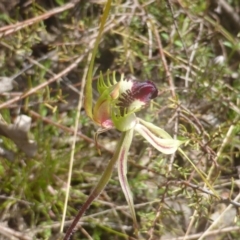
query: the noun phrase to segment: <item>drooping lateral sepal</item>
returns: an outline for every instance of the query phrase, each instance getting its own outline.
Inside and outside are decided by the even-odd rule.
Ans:
[[[135,212],[133,199],[131,190],[130,189],[127,178],[127,158],[131,144],[134,130],[132,129],[131,129],[122,134],[124,134],[125,135],[123,143],[119,152],[119,158],[117,163],[118,165],[118,175],[121,186],[123,192],[127,202],[130,209],[131,214],[134,224],[136,230],[137,228],[137,221]]]

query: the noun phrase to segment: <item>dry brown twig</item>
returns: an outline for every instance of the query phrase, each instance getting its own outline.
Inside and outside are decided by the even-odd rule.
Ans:
[[[25,234],[18,231],[16,231],[8,227],[7,227],[0,225],[0,230],[1,234],[5,236],[9,239],[15,240],[19,239],[24,240],[32,240],[32,236],[31,238],[30,236]]]
[[[67,10],[72,8],[81,0],[75,0],[60,7],[55,8],[39,16],[26,20],[25,21],[10,25],[0,28],[0,38],[9,35],[18,31],[24,28],[34,24],[41,21],[49,18],[52,16]]]
[[[48,124],[52,125],[56,127],[72,134],[74,133],[74,129],[66,127],[66,126],[60,124],[55,122],[48,118],[44,117],[43,117],[39,114],[32,110],[28,111],[28,112],[32,117],[40,119],[44,122]],[[88,137],[80,132],[78,132],[77,135],[86,141],[90,143],[96,144],[95,143],[94,139]],[[104,146],[100,144],[98,144],[99,147],[112,154],[113,152],[108,149]]]
[[[161,58],[163,65],[164,68],[166,73],[169,84],[170,89],[172,97],[175,98],[176,98],[175,88],[171,73],[170,72],[166,59],[161,40],[159,36],[159,32],[158,32],[157,28],[154,27],[154,32],[155,36],[158,46],[159,54]]]
[[[79,57],[71,64],[69,66],[59,73],[54,75],[54,76],[47,81],[35,87],[24,93],[20,96],[16,96],[16,97],[5,102],[1,104],[0,105],[0,109],[8,107],[12,104],[31,95],[35,93],[41,89],[56,81],[60,79],[65,75],[78,66],[79,63],[82,62],[91,50],[91,48],[87,48],[84,54],[83,54]],[[124,21],[126,17],[124,16],[122,16],[117,19],[110,19],[106,24],[106,26],[104,30],[104,33],[108,32],[110,30],[115,27],[123,21]],[[94,32],[90,38],[92,43],[94,40],[97,35],[97,32],[95,34]],[[87,42],[89,43],[88,46],[89,46],[93,45],[88,41]]]
[[[0,109],[3,108],[5,108],[14,103],[31,95],[35,93],[41,89],[56,81],[60,78],[62,77],[76,67],[84,58],[87,54],[88,53],[85,53],[78,58],[69,66],[59,73],[55,75],[55,76],[51,78],[47,81],[31,89],[25,93],[24,93],[20,96],[18,96],[0,105]]]

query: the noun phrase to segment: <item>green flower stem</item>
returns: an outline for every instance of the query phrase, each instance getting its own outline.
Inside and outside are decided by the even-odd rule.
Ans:
[[[126,137],[128,134],[128,132],[123,132],[120,140],[118,143],[116,150],[112,158],[109,162],[100,179],[97,185],[93,190],[79,211],[77,215],[69,227],[63,240],[69,240],[72,234],[80,219],[91,204],[98,196],[102,191],[108,182],[111,177],[115,164],[118,160],[120,155],[124,150],[123,148]]]

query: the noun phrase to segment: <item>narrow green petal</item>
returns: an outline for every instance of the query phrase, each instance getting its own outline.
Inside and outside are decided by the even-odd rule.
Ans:
[[[140,134],[155,148],[159,151],[165,154],[173,154],[178,148],[182,143],[181,141],[170,138],[165,139],[161,138],[158,137],[145,126],[139,123],[135,126],[135,130]],[[165,136],[165,133],[164,134]]]
[[[118,166],[118,175],[121,186],[127,202],[132,216],[135,228],[136,230],[137,228],[137,221],[134,206],[132,194],[128,183],[127,176],[127,157],[132,140],[133,136],[133,133],[134,129],[131,129],[122,134],[125,134],[124,140],[119,153]]]

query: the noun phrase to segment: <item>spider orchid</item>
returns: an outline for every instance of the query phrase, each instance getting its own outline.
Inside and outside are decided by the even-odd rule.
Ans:
[[[117,162],[118,175],[121,186],[127,202],[129,206],[135,229],[137,229],[137,223],[133,200],[130,188],[126,177],[127,171],[127,157],[133,137],[134,131],[138,132],[143,138],[159,151],[165,154],[171,154],[175,152],[181,144],[181,141],[173,139],[167,132],[153,124],[136,117],[136,113],[152,99],[156,98],[158,94],[158,91],[154,83],[150,81],[139,82],[134,79],[128,79],[121,75],[121,79],[117,82],[115,78],[115,74],[114,72],[111,79],[107,74],[107,81],[105,82],[103,77],[101,74],[97,85],[99,96],[92,113],[86,111],[95,123],[101,127],[97,134],[107,130],[115,128],[121,132],[122,134],[112,158],[109,162],[99,181],[78,213],[68,230],[65,236],[65,240],[69,239],[79,220],[90,205],[98,196],[102,191],[109,180],[113,171],[115,165]],[[87,87],[86,94],[85,109],[88,102],[88,94],[92,96],[92,94]]]

